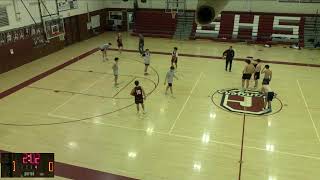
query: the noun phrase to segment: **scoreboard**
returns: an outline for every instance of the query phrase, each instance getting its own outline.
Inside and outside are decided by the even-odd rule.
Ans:
[[[1,177],[40,177],[44,178],[49,177],[54,177],[54,153],[1,153]]]

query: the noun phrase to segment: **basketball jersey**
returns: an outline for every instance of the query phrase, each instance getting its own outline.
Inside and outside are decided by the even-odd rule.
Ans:
[[[113,70],[114,75],[118,75],[119,74],[118,71],[119,68],[117,64],[115,63],[112,68]]]
[[[173,51],[172,54],[172,58],[178,58],[178,54],[177,51]]]
[[[139,41],[139,45],[144,45],[144,40],[143,36],[140,36]]]
[[[173,83],[173,79],[175,75],[174,76],[174,72],[175,71],[172,70],[168,71],[166,76],[168,83]]]
[[[141,86],[137,86],[136,88],[135,86],[134,93],[135,99],[143,99],[142,89]]]
[[[144,61],[145,64],[150,64],[150,53],[145,52]]]
[[[122,39],[119,35],[117,38],[117,42],[118,44],[122,44]]]
[[[98,49],[103,50],[107,50],[109,48],[109,44],[104,44],[98,47],[100,48]]]

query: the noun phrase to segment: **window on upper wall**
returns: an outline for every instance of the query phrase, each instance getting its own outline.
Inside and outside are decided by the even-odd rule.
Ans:
[[[283,2],[296,3],[320,3],[320,0],[278,0],[279,2]]]
[[[0,27],[8,26],[9,24],[8,16],[6,7],[0,6]]]

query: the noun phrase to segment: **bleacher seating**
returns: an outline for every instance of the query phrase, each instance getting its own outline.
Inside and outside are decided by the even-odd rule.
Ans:
[[[141,10],[136,12],[136,16],[134,30],[132,34],[135,35],[141,33],[145,36],[158,37],[172,38],[176,29],[176,23],[177,25],[176,19],[173,19],[171,14],[170,13],[166,13],[162,11],[153,11]]]

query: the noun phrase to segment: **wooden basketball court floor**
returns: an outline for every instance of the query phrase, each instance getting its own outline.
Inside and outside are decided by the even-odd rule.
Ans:
[[[144,180],[206,180],[210,179],[225,180],[237,179],[252,180],[317,180],[320,176],[320,93],[318,95],[320,71],[320,52],[313,50],[295,50],[278,46],[266,49],[260,45],[249,45],[238,43],[221,43],[203,40],[189,41],[181,41],[153,38],[145,38],[145,48],[149,48],[152,53],[150,75],[144,76],[142,59],[136,51],[138,42],[137,38],[124,33],[124,45],[127,50],[121,54],[113,50],[108,52],[110,61],[102,63],[100,52],[93,49],[106,42],[111,42],[116,45],[114,33],[106,33],[97,37],[68,47],[60,51],[11,71],[0,75],[1,92],[0,107],[0,151],[19,152],[55,152],[56,168],[56,179],[106,179],[108,173]],[[215,57],[219,56],[231,45],[235,48],[237,58],[253,57],[268,61],[274,74],[271,87],[278,95],[283,107],[278,113],[265,116],[253,116],[228,112],[213,104],[211,96],[217,90],[228,88],[239,88],[241,84],[241,75],[244,65],[244,61],[235,61],[232,72],[224,72],[224,61]],[[164,77],[170,66],[170,53],[174,46],[178,46],[180,54],[177,75],[179,79],[174,81],[174,96],[165,95]],[[138,114],[129,93],[133,86],[134,80],[139,80],[148,94],[146,102],[146,114]],[[113,87],[112,62],[113,57],[119,57],[119,88]],[[274,108],[279,109],[281,104],[275,102]],[[91,171],[88,176],[83,173]]]

